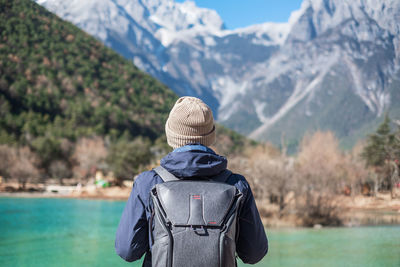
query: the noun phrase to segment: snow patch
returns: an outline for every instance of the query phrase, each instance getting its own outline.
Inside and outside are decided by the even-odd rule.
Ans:
[[[337,61],[339,57],[337,55],[333,55],[326,61],[324,61],[324,64],[315,64],[319,66],[323,66],[323,68],[319,70],[317,75],[310,83],[306,80],[299,80],[296,84],[295,88],[293,92],[289,98],[280,108],[274,115],[268,118],[264,119],[263,124],[249,135],[252,138],[256,139],[260,137],[264,133],[274,124],[278,121],[297,105],[298,103],[308,95],[312,93],[323,80],[323,79],[329,72],[331,68]]]
[[[222,121],[227,119],[236,111],[232,108],[232,104],[235,100],[237,96],[241,94],[245,94],[248,85],[248,81],[236,81],[227,75],[211,81],[211,85],[212,89],[217,96],[219,103],[220,103],[219,112],[222,112],[217,120]]]

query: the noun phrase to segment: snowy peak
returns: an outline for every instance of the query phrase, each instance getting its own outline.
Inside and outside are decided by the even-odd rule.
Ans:
[[[181,3],[177,3],[172,0],[71,0],[67,1],[53,0],[35,0],[40,4],[61,17],[76,24],[91,34],[104,41],[108,30],[127,33],[129,30],[129,24],[136,23],[144,30],[150,33],[160,41],[165,46],[171,44],[176,38],[189,35],[192,36],[205,31],[209,34],[217,34],[225,28],[222,20],[217,13],[213,10],[197,7],[193,1],[188,1]]]
[[[151,2],[150,14],[150,20],[168,30],[177,32],[190,29],[195,30],[207,30],[211,32],[217,32],[223,29],[223,24],[222,20],[216,12],[216,11],[204,8],[197,7],[193,1],[188,1],[181,3],[176,3],[173,1],[157,1],[152,0],[144,2]],[[159,2],[155,6],[153,2]]]
[[[291,41],[295,40],[300,41],[308,41],[325,32],[329,29],[335,28],[347,20],[354,20],[358,21],[367,20],[374,20],[380,27],[389,31],[394,35],[400,34],[400,24],[395,22],[400,20],[400,1],[396,0],[305,0],[300,9],[292,13],[289,23],[291,26],[291,31],[288,38]]]
[[[230,34],[249,34],[256,33],[258,38],[258,43],[270,45],[271,43],[278,44],[283,43],[288,33],[288,25],[283,23],[266,23],[232,31],[226,30],[223,21],[215,10],[197,7],[194,1],[186,1],[182,3],[178,3],[172,0],[73,0],[66,1],[56,0],[34,0],[38,3],[65,19],[72,22],[103,41],[105,41],[109,31],[128,34],[129,28],[129,24],[136,23],[143,30],[150,33],[167,48],[171,43],[194,38],[197,36],[224,36]]]
[[[150,6],[150,15],[149,19],[155,24],[159,25],[159,29],[155,32],[155,36],[161,41],[164,46],[169,46],[173,41],[195,36],[204,33],[213,35],[217,35],[225,28],[222,20],[216,12],[216,11],[204,8],[197,7],[194,2],[190,1],[179,3],[172,1],[149,0],[148,6]]]
[[[286,23],[274,23],[266,22],[268,23],[259,24],[233,30],[234,31],[225,31],[225,35],[232,34],[237,34],[240,36],[249,35],[253,35],[260,41],[255,41],[261,44],[266,45],[283,44],[285,41],[288,34],[290,30],[290,24]]]

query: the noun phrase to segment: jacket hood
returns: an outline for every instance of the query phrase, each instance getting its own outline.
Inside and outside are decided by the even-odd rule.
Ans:
[[[227,165],[227,161],[225,157],[216,154],[210,149],[207,151],[192,150],[188,151],[174,151],[165,156],[161,161],[161,166],[177,177],[181,178],[190,177],[206,177],[213,176],[218,174],[222,171],[226,169]]]

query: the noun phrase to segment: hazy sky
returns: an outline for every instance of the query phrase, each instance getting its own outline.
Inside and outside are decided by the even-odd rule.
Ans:
[[[302,0],[194,0],[197,6],[216,10],[225,23],[225,26],[229,29],[233,29],[266,22],[287,22],[291,12],[300,8]],[[177,2],[183,2],[186,0],[174,0]]]

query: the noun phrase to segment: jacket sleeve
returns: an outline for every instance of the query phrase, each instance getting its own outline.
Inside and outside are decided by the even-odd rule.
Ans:
[[[131,262],[140,259],[149,248],[148,239],[148,225],[145,210],[145,205],[139,194],[139,186],[135,184],[133,187],[129,198],[124,209],[116,234],[115,247],[116,252],[120,257],[129,262]]]
[[[237,244],[237,253],[240,258],[244,263],[253,264],[258,262],[267,254],[268,250],[268,242],[264,227],[261,221],[252,192],[249,186],[247,185],[248,188],[239,217],[239,234]]]

